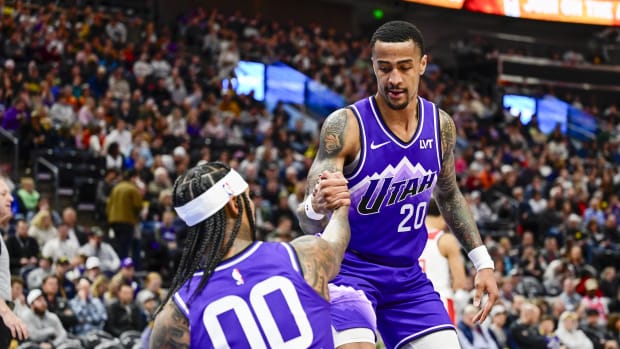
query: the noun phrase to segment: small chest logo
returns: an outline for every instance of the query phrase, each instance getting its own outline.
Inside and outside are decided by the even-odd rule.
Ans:
[[[373,150],[379,149],[380,148],[390,143],[391,143],[391,141],[387,141],[382,143],[376,144],[375,143],[373,140],[370,145],[370,149]]]
[[[432,149],[433,147],[433,139],[424,139],[420,140],[420,149]]]
[[[235,268],[232,272],[232,278],[236,281],[236,285],[239,286],[243,285],[245,283],[243,277],[240,272],[238,268]]]

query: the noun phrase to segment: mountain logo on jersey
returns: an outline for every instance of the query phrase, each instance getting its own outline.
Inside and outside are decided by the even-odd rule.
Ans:
[[[236,285],[239,286],[243,285],[245,282],[238,268],[234,268],[232,272],[232,278],[236,281]]]
[[[432,188],[437,179],[437,172],[425,169],[418,162],[415,166],[404,156],[399,163],[394,167],[390,166],[386,167],[381,173],[376,173],[371,176],[367,176],[351,189],[351,197],[353,202],[358,202],[357,211],[362,215],[372,214],[380,212],[381,208],[397,204],[410,197]]]

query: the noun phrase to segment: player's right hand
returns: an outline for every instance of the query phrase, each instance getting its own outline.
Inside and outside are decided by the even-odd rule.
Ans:
[[[313,209],[317,212],[326,214],[342,206],[349,206],[351,203],[350,194],[347,181],[341,172],[337,172],[323,171],[319,177],[319,179],[313,191]]]

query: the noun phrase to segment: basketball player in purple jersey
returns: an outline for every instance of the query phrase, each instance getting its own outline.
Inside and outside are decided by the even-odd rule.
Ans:
[[[445,349],[459,348],[456,332],[437,293],[419,266],[418,260],[427,240],[427,231],[424,223],[429,200],[433,192],[443,216],[451,229],[459,239],[477,269],[474,304],[479,307],[484,293],[488,293],[488,300],[476,315],[475,321],[483,321],[498,297],[497,285],[493,275],[494,266],[456,182],[454,163],[455,126],[450,116],[430,102],[418,96],[418,86],[427,64],[422,35],[416,27],[405,21],[391,21],[378,28],[371,39],[372,63],[378,86],[377,94],[331,114],[323,123],[319,149],[308,175],[309,187],[318,189],[308,193],[298,212],[303,230],[307,233],[321,232],[327,221],[324,215],[343,204],[350,204],[349,218],[352,237],[339,273],[330,285],[333,324],[336,330],[335,344],[340,348],[375,348],[375,324],[388,348]]]
[[[182,258],[167,299],[155,320],[150,342],[150,348],[305,348],[329,349],[334,348],[330,314],[328,283],[338,272],[350,235],[348,220],[348,206],[343,206],[335,211],[321,238],[313,236],[303,236],[289,243],[271,243],[256,241],[254,220],[255,208],[249,197],[248,185],[239,174],[222,163],[215,162],[193,168],[176,180],[173,190],[175,210],[190,228]]]

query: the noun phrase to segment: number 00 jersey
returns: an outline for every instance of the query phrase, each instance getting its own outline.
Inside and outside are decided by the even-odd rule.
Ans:
[[[358,160],[345,168],[345,175],[349,182],[351,197],[351,204],[349,217],[352,237],[349,246],[349,251],[359,255],[364,259],[381,265],[394,266],[411,266],[417,263],[426,243],[427,233],[425,222],[427,207],[441,167],[441,148],[439,120],[439,111],[434,104],[422,98],[418,97],[418,125],[412,139],[407,142],[401,140],[390,131],[380,114],[373,96],[359,101],[351,106],[360,126],[361,150]]]
[[[202,273],[198,272],[174,296],[174,301],[189,320],[191,348],[326,348],[334,348],[330,319],[330,305],[303,278],[296,254],[290,245],[282,243],[270,243],[256,242],[242,253],[219,265],[214,272],[204,290],[191,301],[191,296],[199,283]]]

